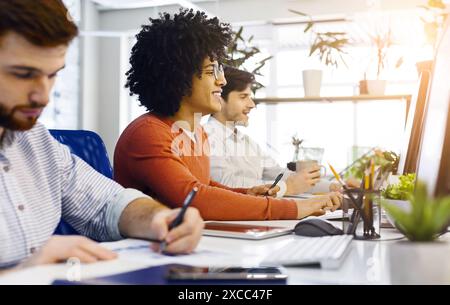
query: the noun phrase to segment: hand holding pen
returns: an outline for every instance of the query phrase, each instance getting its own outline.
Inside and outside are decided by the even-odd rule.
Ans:
[[[283,172],[276,177],[275,182],[271,184],[273,185],[260,185],[247,189],[247,193],[248,195],[259,196],[275,196],[280,189],[280,188],[276,186],[283,176]]]
[[[154,250],[158,250],[161,252],[180,253],[177,249],[186,248],[186,243],[189,243],[188,249],[193,250],[198,243],[201,235],[201,231],[203,227],[203,222],[197,209],[188,209],[198,191],[198,187],[194,187],[185,199],[181,208],[182,209],[164,211],[165,214],[162,219],[157,219],[158,224],[161,234],[164,234],[165,238],[159,241],[154,241],[160,243],[154,245]],[[162,231],[163,224],[165,229]]]
[[[275,187],[282,178],[283,177],[283,173],[280,173],[276,178],[272,184],[267,191],[266,190],[265,196],[268,196],[269,195],[269,191]]]

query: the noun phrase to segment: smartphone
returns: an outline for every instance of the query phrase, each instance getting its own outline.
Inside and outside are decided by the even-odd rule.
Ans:
[[[288,276],[282,267],[225,267],[220,268],[216,267],[201,267],[182,265],[173,265],[168,270],[166,277],[171,280],[249,280],[254,281],[263,280],[286,282]]]

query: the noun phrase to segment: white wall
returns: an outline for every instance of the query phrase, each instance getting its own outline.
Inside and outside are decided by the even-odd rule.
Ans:
[[[124,121],[126,121],[127,109],[127,100],[126,91],[122,90],[125,85],[125,76],[128,59],[128,41],[127,37],[109,37],[99,39],[99,51],[100,53],[98,83],[99,88],[98,105],[98,132],[103,139],[108,150],[109,155],[111,160],[113,158],[114,148],[121,131],[120,127],[124,125]]]
[[[80,112],[79,124],[81,129],[91,130],[97,132],[99,131],[98,104],[99,99],[98,84],[99,56],[98,38],[91,36],[82,36],[80,40],[80,51],[81,73],[80,85],[81,89]],[[95,5],[89,1],[82,1],[81,11],[82,13],[82,22],[80,28],[82,32],[97,31],[99,28],[99,14]]]
[[[81,128],[90,129],[98,132],[105,142],[111,159],[116,142],[121,132],[120,127],[126,119],[127,91],[123,89],[125,82],[125,74],[129,56],[127,46],[127,37],[119,37],[100,38],[84,37],[82,47],[82,57],[83,67],[82,78]],[[348,16],[357,12],[380,9],[387,10],[414,8],[420,4],[424,4],[424,0],[318,0],[301,0],[297,1],[287,0],[221,0],[213,2],[201,2],[196,4],[212,14],[216,15],[224,21],[236,24],[261,24],[261,21],[276,20],[298,17],[287,10],[291,8],[302,11],[315,16],[327,16],[334,15]],[[107,31],[122,32],[128,35],[137,33],[142,24],[148,24],[148,17],[156,18],[160,12],[176,13],[180,6],[169,6],[154,8],[148,8],[121,10],[100,11],[88,0],[84,0],[82,30],[89,31]],[[252,32],[257,33],[257,39],[271,39],[271,32],[258,30],[258,26],[254,26]]]
[[[90,1],[84,0],[82,4],[81,44],[80,43],[81,77],[80,84],[81,90],[80,113],[79,124],[81,129],[91,130],[98,133],[104,141],[108,151],[109,156],[112,162],[115,145],[121,131],[119,127],[125,125],[127,111],[126,92],[122,90],[125,84],[125,71],[124,67],[128,61],[128,49],[127,36],[120,35],[120,33],[106,33],[100,29],[100,15],[97,6]]]
[[[288,0],[222,0],[214,2],[201,2],[196,5],[217,16],[225,22],[235,23],[268,21],[269,20],[291,18],[296,18],[296,15],[288,11],[288,9],[295,9],[315,16],[328,15],[350,15],[354,13],[374,9],[391,10],[411,8],[415,8],[419,5],[425,4],[426,0],[313,0],[300,0],[296,1]],[[142,24],[146,24],[149,17],[156,17],[159,12],[175,12],[180,8],[177,6],[164,6],[166,7],[105,11],[100,11],[101,27],[102,30],[126,31],[139,29]]]

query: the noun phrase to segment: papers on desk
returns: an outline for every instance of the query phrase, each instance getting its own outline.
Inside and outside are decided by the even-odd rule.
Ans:
[[[194,253],[187,255],[167,255],[155,252],[150,247],[150,242],[141,240],[131,239],[121,240],[123,241],[102,243],[102,246],[116,252],[121,260],[133,261],[150,265],[160,265],[172,263],[187,264],[198,265],[199,263],[203,265],[217,264],[217,262],[230,256],[230,254],[225,252],[214,251],[203,249],[197,249]]]

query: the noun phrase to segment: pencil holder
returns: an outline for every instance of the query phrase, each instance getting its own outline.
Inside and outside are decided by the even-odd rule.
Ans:
[[[349,207],[353,209],[346,232],[354,235],[355,239],[374,240],[381,238],[380,232],[381,216],[380,193],[379,191],[375,191],[363,190],[359,188],[347,189],[343,191],[348,199]]]

